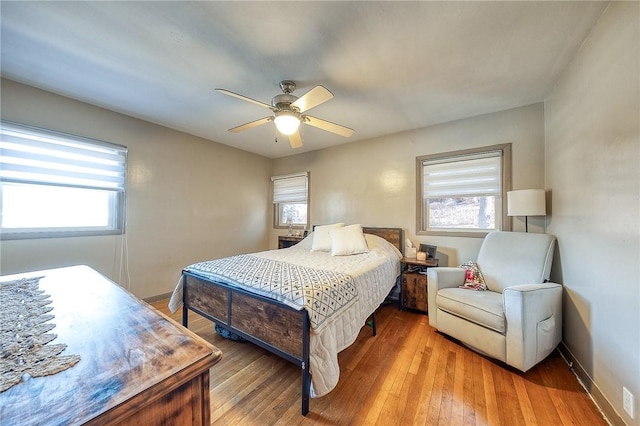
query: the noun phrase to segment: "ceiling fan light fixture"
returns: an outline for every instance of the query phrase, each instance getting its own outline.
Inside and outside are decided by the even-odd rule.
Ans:
[[[281,133],[286,135],[290,135],[296,132],[300,124],[300,118],[294,113],[290,111],[277,111],[274,121],[276,126]]]

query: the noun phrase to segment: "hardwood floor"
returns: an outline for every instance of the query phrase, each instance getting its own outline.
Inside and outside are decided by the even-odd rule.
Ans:
[[[300,413],[300,372],[298,367],[250,343],[238,343],[224,339],[215,333],[211,322],[193,313],[189,313],[189,328],[222,350],[224,358],[210,370],[211,422],[215,425],[491,425],[607,425],[606,421],[557,352],[527,372],[523,373],[475,353],[429,326],[427,316],[398,309],[397,305],[385,305],[378,310],[378,333],[374,338],[369,327],[363,327],[356,342],[338,355],[342,374],[337,387],[325,397],[311,399],[309,414],[304,418]],[[180,323],[181,311],[171,316],[166,299],[152,305]]]

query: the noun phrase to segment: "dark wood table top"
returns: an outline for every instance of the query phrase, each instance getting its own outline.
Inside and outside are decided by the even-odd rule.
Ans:
[[[64,343],[68,346],[60,355],[74,354],[82,357],[73,367],[51,376],[29,378],[0,394],[0,425],[14,425],[81,424],[111,410],[133,410],[143,402],[140,393],[159,395],[200,374],[216,363],[223,356],[220,350],[151,307],[88,266],[75,266],[0,277],[3,282],[24,277],[43,276],[39,286],[51,296],[54,318],[50,321],[56,325],[51,332],[59,336],[49,344]]]

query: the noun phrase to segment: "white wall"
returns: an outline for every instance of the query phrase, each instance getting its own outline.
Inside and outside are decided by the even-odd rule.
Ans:
[[[126,247],[122,236],[37,239],[33,240],[8,240],[0,242],[0,274],[8,274],[86,263],[142,298],[159,295],[172,291],[183,267],[195,262],[229,255],[267,249],[268,243],[271,160],[223,145],[3,79],[1,85],[1,112],[4,119],[128,146],[128,178]],[[128,261],[121,262],[123,249]]]
[[[640,38],[640,3],[611,3],[570,65],[562,74],[553,91],[545,102],[546,150],[546,184],[552,191],[552,214],[548,219],[548,231],[558,236],[559,249],[553,278],[565,285],[563,341],[595,385],[594,394],[603,394],[626,424],[640,424],[640,226],[640,130],[640,70],[639,66]],[[626,386],[635,396],[636,417],[632,419],[622,410],[622,386]]]
[[[416,243],[427,242],[438,245],[438,251],[447,255],[451,266],[476,258],[482,239],[474,238],[416,236],[416,156],[512,142],[513,146],[513,189],[544,188],[544,113],[542,103],[520,108],[489,114],[369,140],[282,158],[274,160],[274,175],[310,170],[310,218],[312,225],[341,221],[348,223],[361,223],[366,226],[404,227],[406,236]],[[530,218],[530,232],[543,232],[543,218]],[[275,248],[277,235],[282,234],[281,230],[272,230],[270,245]],[[524,230],[524,221],[514,218],[514,230]]]

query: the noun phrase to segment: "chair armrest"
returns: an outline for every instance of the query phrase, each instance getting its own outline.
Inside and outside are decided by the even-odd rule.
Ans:
[[[427,269],[429,292],[432,288],[436,293],[438,289],[456,287],[464,284],[466,269],[457,267],[436,267]]]
[[[507,353],[507,364],[514,366],[522,371],[526,371],[539,362],[552,352],[561,340],[562,326],[562,285],[555,283],[545,283],[541,284],[527,284],[508,287],[503,290],[503,297],[507,329],[506,337]]]
[[[428,308],[429,324],[433,327],[437,328],[437,316],[436,295],[438,291],[443,288],[448,288],[457,287],[464,284],[466,269],[455,267],[436,267],[427,269],[427,282],[428,292],[427,296]]]

